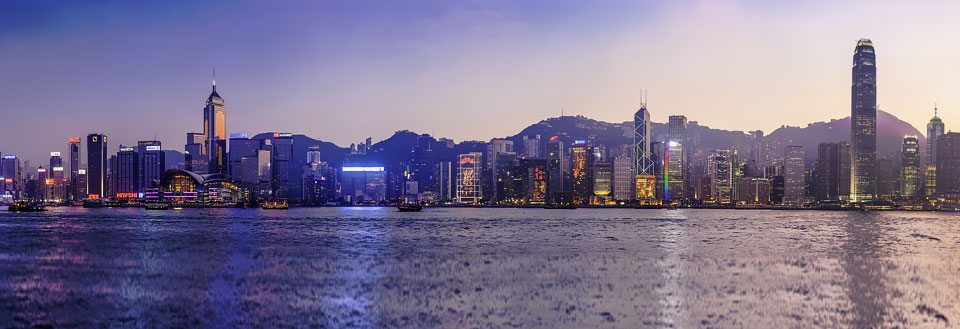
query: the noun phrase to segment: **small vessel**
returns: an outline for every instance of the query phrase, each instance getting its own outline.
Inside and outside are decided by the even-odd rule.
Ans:
[[[409,203],[411,204],[399,204],[395,207],[401,212],[418,212],[422,210],[423,206],[419,204],[413,203]]]
[[[84,208],[101,208],[106,206],[103,200],[101,199],[84,199],[82,204]]]
[[[9,211],[20,212],[39,212],[48,210],[42,203],[36,202],[17,201],[10,205],[8,208]]]
[[[265,201],[262,203],[261,208],[267,210],[279,210],[288,209],[289,207],[287,200],[283,199],[277,199],[279,200]]]
[[[544,209],[577,209],[576,205],[568,203],[563,203],[565,204],[548,204],[544,206]]]
[[[147,210],[165,210],[170,209],[171,205],[168,203],[159,202],[156,202],[152,203],[147,203],[144,205],[144,209]]]

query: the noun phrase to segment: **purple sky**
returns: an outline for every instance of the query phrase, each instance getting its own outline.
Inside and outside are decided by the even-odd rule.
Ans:
[[[99,131],[110,135],[112,147],[158,137],[168,149],[182,150],[186,132],[201,130],[201,110],[209,89],[212,67],[217,69],[218,89],[228,105],[228,132],[282,131],[305,134],[344,145],[372,136],[377,141],[402,128],[459,140],[504,136],[561,111],[614,122],[629,120],[640,99],[638,90],[647,89],[654,121],[677,113],[715,128],[770,131],[783,124],[796,125],[848,116],[851,57],[857,38],[873,38],[878,52],[879,106],[922,129],[937,101],[948,130],[960,119],[960,80],[958,2],[850,1],[659,1],[349,1],[175,1],[152,4],[115,1],[5,1],[0,4],[0,119],[3,123],[0,151],[44,162],[49,151],[66,151],[66,138]]]

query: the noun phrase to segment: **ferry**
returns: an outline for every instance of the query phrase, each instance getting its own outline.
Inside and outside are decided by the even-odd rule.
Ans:
[[[170,203],[156,202],[152,203],[147,203],[144,205],[144,209],[147,210],[165,210],[170,209],[171,205]]]
[[[576,205],[568,203],[562,204],[555,204],[551,203],[544,206],[544,209],[577,209]]]
[[[261,206],[262,209],[269,210],[279,210],[288,209],[289,207],[288,202],[284,199],[280,199],[278,200],[268,201],[264,201]]]
[[[413,203],[415,204],[400,204],[396,205],[397,209],[401,212],[418,212],[422,210],[424,206],[417,204]]]
[[[35,202],[17,201],[10,205],[8,208],[9,211],[20,212],[39,212],[47,210],[45,206],[41,203]]]
[[[102,208],[106,206],[103,200],[101,199],[84,199],[82,204],[84,208]]]

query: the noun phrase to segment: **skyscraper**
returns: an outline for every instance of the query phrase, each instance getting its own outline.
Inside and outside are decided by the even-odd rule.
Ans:
[[[938,116],[937,109],[935,106],[935,115],[929,122],[927,126],[926,145],[926,153],[924,170],[925,192],[926,196],[933,196],[936,192],[936,178],[937,148],[937,141],[939,137],[945,133],[945,126],[941,119]]]
[[[903,139],[901,154],[900,195],[907,198],[912,198],[921,195],[922,190],[921,161],[919,147],[918,137],[914,135],[907,135]]]
[[[709,201],[715,203],[728,204],[734,201],[733,189],[734,181],[734,167],[733,162],[734,154],[734,150],[716,150],[707,157],[707,175],[709,178]]]
[[[51,190],[50,195],[50,199],[59,202],[65,200],[67,197],[65,186],[65,180],[63,162],[60,152],[51,152],[50,155],[48,176]]]
[[[804,151],[803,146],[790,145],[786,147],[784,154],[784,193],[783,204],[798,206],[802,204],[805,186],[804,175]]]
[[[817,174],[817,192],[816,197],[817,201],[835,201],[846,200],[850,194],[850,148],[848,143],[820,143],[818,147],[818,156],[815,170]]]
[[[548,181],[547,185],[548,195],[548,203],[552,203],[557,204],[564,203],[566,178],[565,180],[566,166],[566,156],[564,150],[563,143],[557,136],[553,136],[545,145],[545,154],[548,161]]]
[[[68,150],[69,150],[70,172],[70,189],[69,193],[72,200],[80,199],[85,196],[85,193],[81,193],[81,190],[85,189],[85,186],[81,186],[79,182],[80,158],[80,149],[81,137],[73,137],[69,139]]]
[[[651,158],[651,141],[652,141],[650,116],[645,103],[642,103],[640,108],[635,112],[634,119],[634,156],[635,166],[637,199],[642,204],[647,204],[654,203],[656,199],[656,174],[654,171],[654,164]]]
[[[938,137],[937,146],[937,158],[936,169],[937,173],[936,180],[936,191],[938,195],[942,197],[948,194],[956,194],[960,193],[960,133],[953,132],[949,132]]]
[[[107,136],[102,134],[89,134],[86,139],[87,163],[86,179],[87,181],[87,198],[94,199],[98,199],[106,196],[107,188],[106,173],[107,175]]]
[[[668,190],[668,198],[678,202],[686,198],[687,154],[686,142],[687,117],[680,115],[669,116],[668,127],[668,136],[667,147],[665,157],[665,180]]]
[[[139,184],[138,193],[145,193],[150,188],[159,186],[160,180],[165,170],[165,155],[162,149],[161,141],[138,141],[137,152],[139,159],[139,175],[138,180]]]
[[[571,185],[573,202],[577,204],[586,204],[589,198],[592,194],[592,186],[593,180],[591,176],[591,171],[593,154],[591,146],[587,145],[585,141],[576,141],[571,148]]]
[[[871,202],[875,197],[877,188],[876,165],[876,99],[877,95],[876,58],[872,42],[868,39],[860,39],[857,44],[853,58],[851,98],[851,202]]]
[[[112,190],[115,198],[120,199],[137,199],[139,191],[141,186],[139,180],[140,175],[139,166],[139,156],[135,148],[121,146],[112,165],[114,169],[112,171],[114,186]]]
[[[479,204],[482,198],[480,173],[482,166],[480,166],[482,154],[478,152],[470,152],[472,153],[460,154],[458,157],[458,163],[457,186],[456,191],[458,203],[467,204]]]
[[[212,91],[207,100],[204,110],[204,136],[206,137],[205,148],[207,152],[207,161],[209,166],[208,173],[226,173],[227,149],[226,143],[227,139],[225,124],[226,109],[224,101],[217,92],[215,80],[212,85]]]

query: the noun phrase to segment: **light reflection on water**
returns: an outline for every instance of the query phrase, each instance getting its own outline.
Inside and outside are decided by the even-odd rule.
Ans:
[[[285,326],[348,327],[621,327],[950,327],[960,320],[960,224],[955,214],[935,213],[774,211],[582,209],[573,210],[430,208],[420,213],[399,213],[391,208],[335,208],[264,211],[253,209],[190,209],[168,210],[57,208],[42,214],[0,213],[0,326],[217,327]]]

